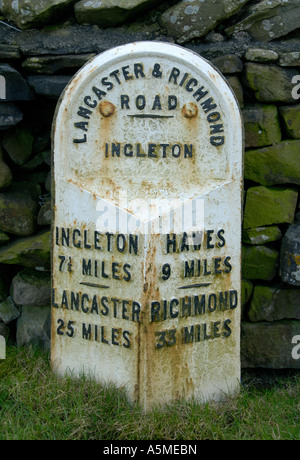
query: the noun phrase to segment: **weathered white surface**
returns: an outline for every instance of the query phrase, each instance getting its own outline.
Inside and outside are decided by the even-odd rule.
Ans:
[[[58,108],[54,125],[54,168],[55,214],[53,259],[52,358],[53,368],[61,374],[67,370],[91,372],[99,379],[125,387],[131,399],[139,400],[145,408],[177,398],[194,396],[199,399],[216,398],[238,389],[240,368],[239,346],[240,322],[240,248],[242,157],[242,125],[238,107],[231,90],[223,78],[209,63],[193,53],[174,45],[152,42],[140,42],[113,49],[94,58],[74,78],[67,88]],[[202,231],[201,238],[189,245],[186,234]],[[120,156],[111,154],[120,148]]]

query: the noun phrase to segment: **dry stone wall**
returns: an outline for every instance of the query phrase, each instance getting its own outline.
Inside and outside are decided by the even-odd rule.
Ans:
[[[51,210],[51,125],[57,101],[64,88],[78,69],[93,56],[112,47],[135,41],[154,40],[180,44],[210,60],[228,80],[235,93],[241,109],[245,126],[243,249],[242,364],[243,368],[300,368],[300,362],[292,351],[292,338],[300,334],[300,207],[299,202],[300,168],[300,11],[299,0],[184,0],[178,1],[132,0],[126,1],[98,0],[0,0],[0,99],[0,333],[18,344],[37,343],[49,348],[51,288],[50,284]]]

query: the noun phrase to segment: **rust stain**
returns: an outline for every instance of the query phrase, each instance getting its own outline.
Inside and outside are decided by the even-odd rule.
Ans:
[[[115,105],[108,101],[102,101],[99,105],[99,109],[102,116],[106,117],[110,117],[111,116],[115,113],[116,109]]]
[[[182,109],[182,115],[186,118],[195,118],[198,114],[198,108],[196,104],[191,102],[184,104],[184,105]]]

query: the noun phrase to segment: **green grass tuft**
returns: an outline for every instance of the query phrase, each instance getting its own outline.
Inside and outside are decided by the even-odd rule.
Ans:
[[[228,397],[221,403],[212,402],[201,405],[192,400],[185,402],[175,402],[162,408],[156,408],[145,414],[138,406],[129,403],[123,390],[119,390],[111,386],[104,386],[85,377],[74,379],[69,377],[59,378],[54,375],[50,367],[48,354],[36,348],[28,347],[20,348],[8,347],[6,360],[0,360],[0,440],[165,440],[274,440],[300,440],[300,373],[287,378],[276,379],[271,385],[259,387],[250,382],[242,386],[240,395],[236,397]]]

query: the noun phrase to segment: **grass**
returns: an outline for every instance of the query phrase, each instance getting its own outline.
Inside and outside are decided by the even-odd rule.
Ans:
[[[146,414],[136,405],[129,404],[122,390],[103,386],[83,377],[79,379],[57,378],[51,371],[48,354],[38,349],[29,347],[20,348],[8,347],[6,360],[0,361],[0,440],[166,440],[274,440],[300,440],[300,377],[299,373],[287,378],[277,378],[268,385],[257,385],[257,381],[248,376],[248,382],[244,384],[238,397],[229,397],[221,403],[208,403],[200,405],[193,401],[172,403],[161,409],[156,408]]]

